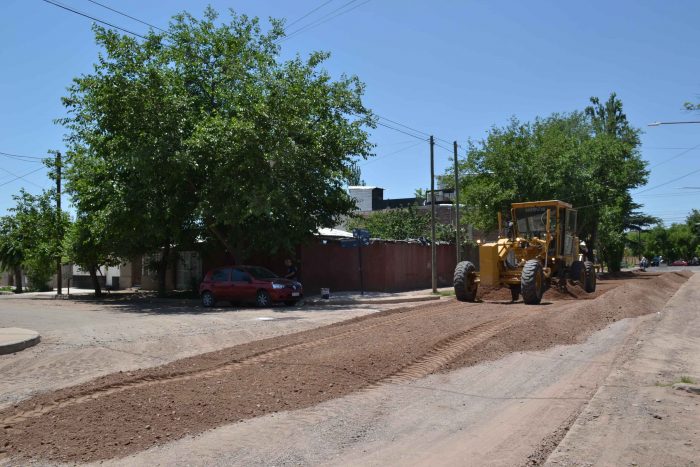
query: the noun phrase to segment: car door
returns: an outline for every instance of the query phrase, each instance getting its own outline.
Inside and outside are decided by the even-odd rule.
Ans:
[[[252,282],[252,277],[245,271],[239,268],[232,268],[232,279],[233,288],[239,301],[254,301],[256,294],[256,287]]]
[[[230,268],[220,268],[213,271],[211,277],[211,288],[213,293],[217,300],[233,300],[231,299],[233,285],[231,281],[231,272]]]

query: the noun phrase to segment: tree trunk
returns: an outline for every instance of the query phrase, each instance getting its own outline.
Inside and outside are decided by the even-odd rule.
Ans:
[[[96,297],[100,297],[102,294],[101,288],[97,275],[97,267],[92,265],[89,269],[89,273],[92,281],[95,294]]]
[[[15,293],[19,294],[23,293],[22,280],[22,273],[21,266],[17,266],[14,268],[15,282]]]
[[[587,259],[595,264],[595,260],[594,249],[596,249],[598,223],[596,220],[591,231],[590,238],[590,244],[587,242],[586,246],[588,250],[586,255]]]
[[[166,291],[166,283],[168,262],[170,251],[170,243],[168,242],[163,248],[161,255],[161,258],[157,265],[158,283],[158,296],[164,296]]]

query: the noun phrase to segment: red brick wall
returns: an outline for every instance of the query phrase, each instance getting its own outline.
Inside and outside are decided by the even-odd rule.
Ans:
[[[364,289],[368,291],[398,291],[431,288],[431,272],[430,267],[431,247],[418,244],[376,242],[362,248]],[[358,248],[342,248],[339,242],[330,240],[324,245],[321,240],[314,240],[297,249],[296,259],[300,269],[300,276],[307,295],[314,295],[320,293],[320,287],[327,287],[334,291],[360,290]],[[450,286],[456,262],[454,245],[437,245],[438,286]],[[271,256],[258,256],[249,258],[245,263],[263,266],[281,275],[287,272],[283,260],[289,255],[279,254]],[[215,253],[204,257],[203,271],[229,263],[223,255]]]

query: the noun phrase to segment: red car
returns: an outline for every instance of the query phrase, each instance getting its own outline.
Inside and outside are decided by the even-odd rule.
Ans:
[[[688,266],[688,265],[687,261],[683,260],[677,260],[670,264],[673,266]]]
[[[217,301],[244,302],[252,302],[261,307],[271,306],[274,302],[283,302],[290,307],[303,298],[303,291],[301,283],[280,277],[265,268],[256,266],[224,266],[209,271],[200,285],[199,290],[203,306],[208,307],[214,306]]]

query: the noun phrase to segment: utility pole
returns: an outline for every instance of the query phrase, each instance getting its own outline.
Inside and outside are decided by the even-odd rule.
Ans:
[[[458,160],[458,145],[456,140],[453,144],[454,154],[454,182],[455,190],[455,225],[456,229],[455,233],[456,251],[456,258],[458,264],[461,260],[460,226],[459,217],[460,212],[459,199],[459,183]]]
[[[61,242],[63,236],[61,218],[62,218],[61,209],[61,169],[62,165],[61,154],[58,150],[55,155],[56,175],[56,184],[57,196],[56,200],[57,210],[57,231],[58,237],[57,241]],[[58,296],[62,295],[62,272],[61,257],[59,252],[59,256],[57,259],[57,294]]]
[[[432,292],[437,293],[437,274],[436,265],[437,261],[436,254],[436,239],[435,216],[435,207],[434,164],[434,138],[431,134],[430,139],[430,163],[431,185],[431,266]]]

